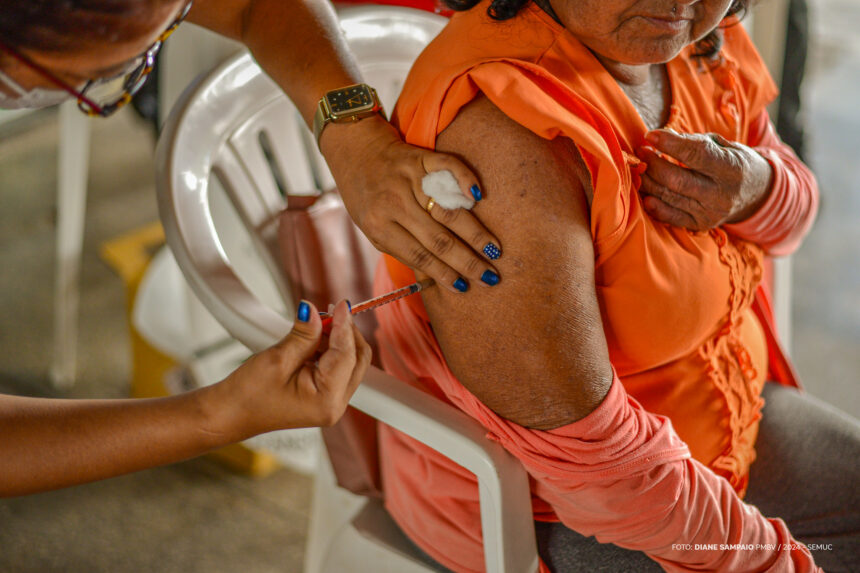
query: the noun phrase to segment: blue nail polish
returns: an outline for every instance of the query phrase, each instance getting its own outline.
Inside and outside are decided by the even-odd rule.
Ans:
[[[489,243],[483,248],[483,252],[489,259],[494,260],[498,259],[501,255],[501,252],[498,246],[493,243]]]
[[[304,301],[301,301],[298,307],[297,315],[297,319],[302,322],[308,322],[310,317],[310,307],[308,303]]]
[[[485,283],[491,286],[494,286],[499,283],[499,276],[494,272],[490,270],[485,270],[480,279]]]
[[[347,298],[346,303],[348,307],[348,310],[351,312],[352,307],[350,302]]]
[[[482,200],[482,193],[479,187],[475,184],[473,184],[470,188],[471,194],[472,192],[473,197],[476,202]]]
[[[469,288],[467,283],[462,277],[458,277],[454,282],[453,285],[458,291],[462,292],[466,292]]]

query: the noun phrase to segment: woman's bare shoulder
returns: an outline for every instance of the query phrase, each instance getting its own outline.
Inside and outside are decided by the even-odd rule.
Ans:
[[[500,415],[525,426],[544,429],[560,426],[586,415],[601,401],[612,375],[594,287],[594,255],[585,192],[567,143],[543,139],[509,118],[483,96],[468,105],[437,139],[437,148],[458,155],[477,173],[486,196],[472,211],[501,241],[503,256],[494,262],[503,277],[497,286],[473,285],[465,294],[454,294],[441,289],[430,289],[422,295],[435,332],[452,372],[474,395]]]
[[[488,173],[504,173],[510,181],[512,174],[530,172],[529,165],[542,165],[541,169],[545,169],[549,161],[555,169],[543,172],[545,178],[562,177],[568,190],[573,194],[582,194],[586,202],[586,206],[590,204],[593,193],[588,171],[575,143],[569,139],[561,137],[551,140],[544,139],[509,117],[486,97],[481,94],[462,108],[455,119],[437,138],[436,150],[458,154],[475,166],[481,165]]]

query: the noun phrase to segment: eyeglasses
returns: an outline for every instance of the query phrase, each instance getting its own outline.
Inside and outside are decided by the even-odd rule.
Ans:
[[[164,42],[186,18],[192,6],[193,1],[189,0],[173,23],[158,37],[151,47],[141,55],[133,59],[123,71],[111,77],[90,80],[80,89],[73,87],[40,65],[34,62],[0,40],[0,51],[5,52],[23,64],[34,70],[55,85],[75,98],[81,111],[90,116],[108,117],[127,104],[145,83],[154,66],[156,58]]]

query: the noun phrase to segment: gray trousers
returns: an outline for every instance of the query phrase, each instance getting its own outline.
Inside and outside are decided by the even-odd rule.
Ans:
[[[750,483],[745,500],[760,509],[765,516],[783,518],[796,539],[817,547],[812,552],[816,561],[827,573],[860,571],[860,498],[858,492],[860,481],[860,422],[819,400],[786,387],[768,382],[764,390],[765,405],[756,446],[757,459],[751,468]],[[597,542],[593,537],[585,537],[559,523],[536,523],[538,550],[541,557],[554,573],[589,572],[630,573],[660,572],[662,568],[643,553]],[[441,571],[448,571],[424,554],[425,561]]]

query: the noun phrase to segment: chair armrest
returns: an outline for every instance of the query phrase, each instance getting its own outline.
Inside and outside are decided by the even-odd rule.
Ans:
[[[498,444],[487,439],[486,430],[478,422],[447,404],[393,377],[374,367],[370,367],[363,382],[351,400],[351,405],[384,423],[431,447],[476,475],[480,490],[481,519],[484,542],[485,559],[488,572],[533,573],[539,568],[528,477],[522,465]]]

